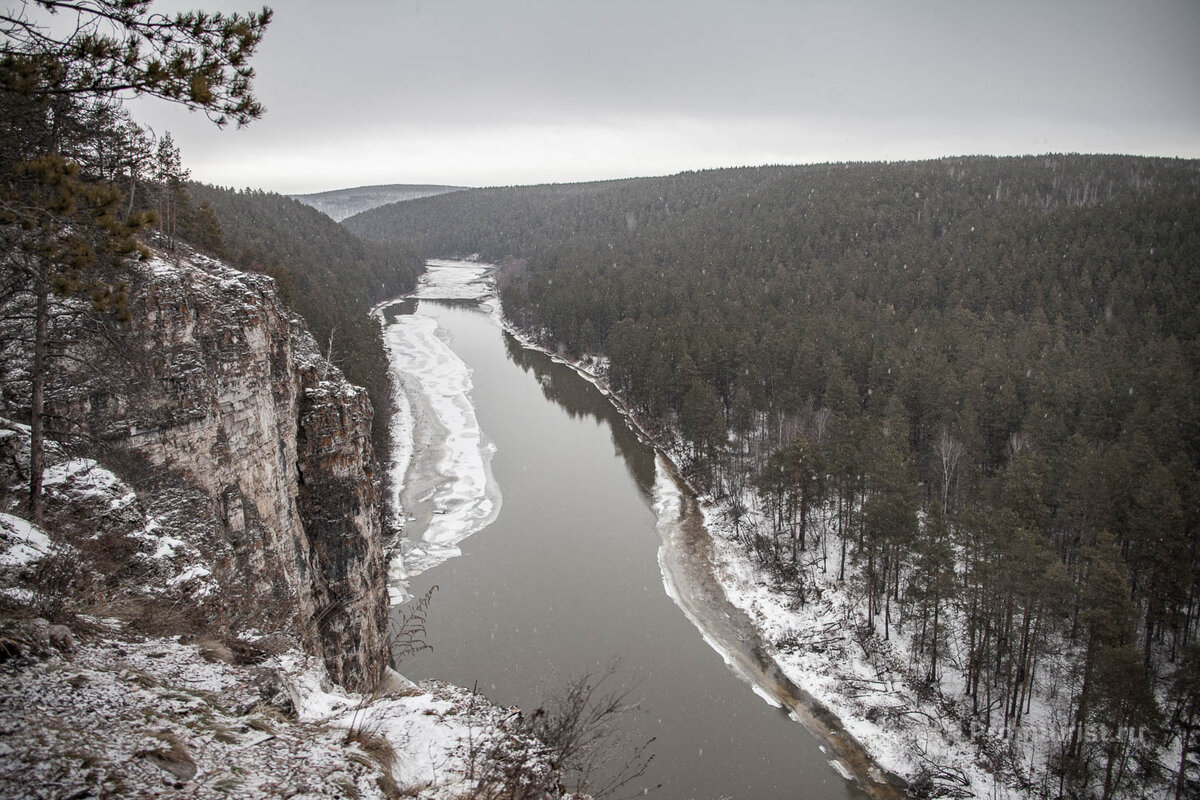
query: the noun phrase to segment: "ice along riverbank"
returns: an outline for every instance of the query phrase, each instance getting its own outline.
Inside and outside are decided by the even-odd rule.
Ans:
[[[487,270],[432,262],[410,299],[381,304],[373,311],[382,324],[384,343],[389,358],[395,407],[389,463],[390,488],[389,509],[394,529],[420,532],[402,537],[400,551],[389,567],[393,603],[403,598],[406,579],[459,554],[459,542],[486,527],[498,515],[503,497],[490,468],[495,447],[479,426],[472,400],[470,369],[452,350],[433,318],[412,313],[418,300],[479,300],[491,290],[483,278]]]
[[[496,472],[505,489],[505,512],[486,535],[460,543],[470,557],[443,564],[415,581],[436,581],[443,587],[435,606],[447,607],[447,594],[463,586],[462,597],[450,597],[442,628],[431,616],[431,632],[443,662],[432,673],[461,682],[486,679],[498,702],[524,704],[539,679],[526,674],[546,667],[561,674],[590,657],[603,658],[620,649],[626,668],[650,670],[641,676],[649,721],[638,732],[658,736],[659,762],[677,764],[680,776],[664,770],[669,795],[707,797],[709,790],[736,797],[845,797],[859,794],[837,774],[854,775],[871,794],[889,796],[890,786],[871,779],[870,766],[806,705],[804,696],[774,669],[746,616],[730,604],[713,577],[712,551],[695,504],[669,464],[638,438],[611,400],[569,368],[510,340],[498,351],[497,317],[440,302],[424,306],[463,353],[476,370],[480,419],[500,443]],[[480,264],[457,267],[442,262],[429,274],[457,268],[455,298],[488,298]],[[610,427],[619,466],[611,476],[612,445],[597,447],[586,420]],[[539,393],[559,404],[558,412],[526,408]],[[788,715],[815,729],[826,743],[822,750]],[[549,464],[548,474],[529,478],[534,462]],[[526,445],[539,436],[555,442],[539,450]],[[443,627],[454,628],[454,641],[446,642]],[[765,705],[744,687],[748,684],[771,705]],[[613,517],[613,506],[629,506]],[[472,343],[476,334],[490,343]]]

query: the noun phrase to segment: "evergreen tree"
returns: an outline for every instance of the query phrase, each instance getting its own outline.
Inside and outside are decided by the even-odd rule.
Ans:
[[[152,0],[35,0],[0,16],[0,108],[5,109],[0,169],[0,245],[16,276],[6,292],[10,299],[23,292],[30,298],[34,320],[29,362],[31,441],[30,516],[40,524],[45,382],[49,359],[50,294],[90,293],[97,308],[120,308],[123,288],[113,272],[125,259],[143,252],[132,238],[151,218],[133,211],[132,191],[126,206],[115,178],[125,169],[134,183],[141,164],[142,137],[119,109],[120,98],[132,94],[151,95],[207,113],[220,126],[231,120],[242,125],[261,115],[263,109],[250,91],[253,72],[248,63],[271,16],[268,10],[250,16],[188,12],[169,17],[152,11]],[[49,15],[64,11],[75,19],[75,28],[50,26]]]

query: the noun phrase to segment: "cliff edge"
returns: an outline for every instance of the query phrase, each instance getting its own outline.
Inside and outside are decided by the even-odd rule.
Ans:
[[[90,314],[86,303],[63,302],[55,318],[56,355],[46,404],[51,437],[64,445],[47,474],[47,527],[61,532],[86,575],[75,583],[74,606],[134,609],[153,624],[157,613],[188,617],[188,626],[212,635],[235,636],[244,631],[288,637],[322,661],[332,680],[353,691],[373,691],[388,664],[386,571],[370,430],[372,410],[365,393],[345,380],[338,369],[326,361],[299,319],[284,308],[267,276],[243,273],[191,252],[171,259],[160,254],[133,269],[129,290],[130,323],[119,326]],[[64,490],[94,477],[101,463],[131,489],[132,498],[109,498],[108,506],[86,510]],[[6,494],[1,511],[19,510],[29,462],[15,435],[0,456]],[[19,417],[21,362],[6,365],[7,416]]]
[[[0,302],[0,797],[159,797],[182,790],[197,798],[431,798],[477,796],[563,796],[552,754],[517,710],[494,707],[476,693],[430,680],[416,686],[389,669],[388,599],[369,400],[326,360],[300,321],[281,304],[270,278],[237,271],[191,252],[178,257],[159,254],[130,274],[128,324],[94,314],[90,302],[58,300],[52,316],[53,368],[48,380],[43,526],[25,520],[30,473],[29,374],[25,309]]]

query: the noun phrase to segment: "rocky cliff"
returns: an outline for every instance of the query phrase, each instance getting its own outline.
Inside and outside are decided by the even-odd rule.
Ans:
[[[117,531],[133,552],[118,567],[157,587],[157,598],[201,610],[204,626],[227,632],[279,632],[297,637],[307,651],[321,657],[332,679],[353,690],[372,690],[388,661],[386,573],[370,432],[372,410],[366,396],[321,356],[311,336],[277,298],[271,278],[242,273],[199,255],[156,257],[136,270],[130,288],[131,323],[117,327],[81,312],[63,329],[49,406],[58,438],[112,469],[135,490],[141,513],[133,515],[136,530]],[[165,547],[175,560],[190,552],[191,566],[165,570],[152,566]],[[122,593],[110,577],[98,583],[95,600],[109,600]]]
[[[237,272],[209,259],[190,255],[150,260],[130,276],[130,324],[94,316],[90,302],[58,302],[54,316],[54,365],[48,394],[44,526],[24,520],[30,464],[30,428],[16,420],[28,413],[27,315],[0,291],[0,721],[0,798],[83,797],[312,798],[561,796],[554,753],[517,710],[494,707],[474,692],[428,681],[416,686],[386,668],[388,604],[367,396],[321,356],[312,338],[278,300],[271,279]]]

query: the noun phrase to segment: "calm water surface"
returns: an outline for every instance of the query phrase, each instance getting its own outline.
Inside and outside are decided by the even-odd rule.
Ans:
[[[524,350],[473,304],[420,301],[415,312],[436,318],[457,354],[472,368],[476,411],[482,429],[498,447],[491,467],[504,497],[497,521],[462,543],[463,554],[412,579],[410,590],[415,596],[438,584],[428,618],[428,638],[434,650],[403,662],[400,670],[412,678],[435,677],[478,689],[496,703],[530,709],[584,672],[601,673],[616,659],[620,666],[611,688],[631,688],[641,707],[621,720],[625,737],[635,745],[655,736],[653,761],[640,786],[663,785],[652,796],[683,799],[860,798],[862,793],[835,773],[811,736],[782,711],[766,704],[730,670],[665,592],[657,558],[660,541],[651,505],[656,456],[627,426],[600,391],[569,369],[536,352]]]

